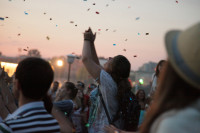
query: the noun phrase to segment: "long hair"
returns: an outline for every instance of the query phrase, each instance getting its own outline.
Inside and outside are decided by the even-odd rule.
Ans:
[[[155,99],[153,105],[152,105],[150,110],[148,111],[143,124],[141,128],[139,129],[141,129],[140,133],[150,133],[150,130],[153,123],[161,114],[172,109],[177,109],[179,110],[184,108],[196,101],[199,97],[200,99],[200,90],[192,86],[182,79],[175,71],[172,67],[170,63],[166,63],[163,73],[161,75],[161,82],[155,95]]]
[[[157,65],[156,68],[155,76],[158,77],[159,77],[160,72],[159,67],[163,65],[163,63],[167,62],[164,60],[160,60]]]
[[[110,73],[113,79],[116,83],[118,88],[117,97],[116,97],[119,102],[120,102],[125,92],[129,91],[130,89],[131,91],[131,85],[129,81],[128,82],[129,73],[130,75],[130,70],[131,66],[130,63],[127,58],[121,55],[117,55],[119,56],[115,56],[112,61],[111,68],[111,73]]]

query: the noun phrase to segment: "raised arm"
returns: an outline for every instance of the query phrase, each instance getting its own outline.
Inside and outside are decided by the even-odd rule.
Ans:
[[[102,68],[101,67],[99,64],[99,63],[96,52],[94,45],[94,42],[96,35],[91,32],[93,31],[89,28],[86,32],[85,30],[84,37],[84,44],[82,54],[82,61],[87,70],[91,75],[94,79],[99,79],[97,80],[100,84],[99,76],[100,78],[100,72]]]

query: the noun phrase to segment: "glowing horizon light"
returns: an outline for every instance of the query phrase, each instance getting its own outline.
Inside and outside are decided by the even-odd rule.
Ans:
[[[63,67],[63,61],[62,60],[58,60],[57,62],[57,66],[61,67],[62,65]]]

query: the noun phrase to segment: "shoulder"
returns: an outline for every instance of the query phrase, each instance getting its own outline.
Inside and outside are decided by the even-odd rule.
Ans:
[[[200,112],[193,108],[185,108],[185,109],[177,111],[173,113],[172,112],[173,111],[169,111],[163,114],[161,117],[163,117],[163,119],[160,123],[158,129],[156,133],[175,133],[179,132],[184,133],[189,132],[198,133],[199,130],[200,132]],[[171,116],[170,114],[171,113]]]

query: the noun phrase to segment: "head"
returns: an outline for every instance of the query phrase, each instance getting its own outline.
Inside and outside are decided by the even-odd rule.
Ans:
[[[59,82],[58,81],[54,81],[53,84],[53,86],[52,91],[55,92],[57,91],[59,86]]]
[[[71,99],[73,100],[76,96],[78,91],[78,89],[76,88],[74,83],[70,82],[66,82],[62,85],[60,93],[63,93],[61,95],[67,96]]]
[[[85,87],[85,84],[83,82],[79,81],[77,81],[77,85],[76,83],[77,88],[83,91]]]
[[[167,51],[168,55],[168,61],[164,67],[162,74],[160,75],[161,81],[156,92],[155,97],[154,103],[151,107],[151,110],[147,113],[146,118],[141,128],[141,133],[149,133],[152,124],[159,116],[165,112],[173,109],[180,110],[192,104],[197,101],[200,97],[200,70],[199,72],[200,64],[200,53],[195,51],[197,51],[200,49],[200,39],[198,35],[200,32],[200,23],[182,32],[178,31],[171,31],[167,33],[165,38]]]
[[[160,60],[157,65],[156,68],[156,72],[155,74],[158,78],[160,73],[163,69],[163,67],[166,61],[164,60]]]
[[[20,95],[28,99],[35,100],[41,100],[47,93],[47,92],[49,89],[53,80],[54,74],[52,69],[49,63],[41,58],[31,57],[23,60],[19,63],[16,69],[14,81],[14,85],[13,92],[16,98],[18,99]]]
[[[139,89],[136,94],[136,96],[137,100],[145,102],[146,97],[145,96],[145,91],[143,89]]]
[[[131,85],[128,79],[130,73],[131,65],[127,58],[126,57],[122,55],[117,55],[119,56],[116,56],[108,61],[104,66],[105,71],[108,72],[116,83],[118,87],[118,92],[117,97],[118,101],[120,101],[122,97],[125,92],[131,90]]]

